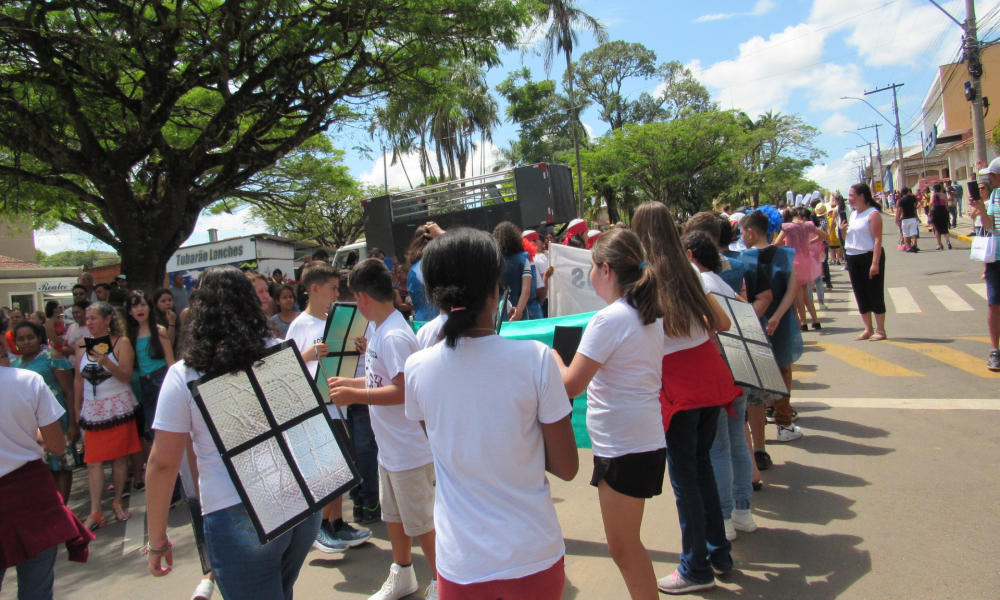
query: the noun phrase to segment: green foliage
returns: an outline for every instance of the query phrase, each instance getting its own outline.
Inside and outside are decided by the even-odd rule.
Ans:
[[[593,151],[586,153],[585,170],[600,182],[619,191],[626,209],[635,208],[633,203],[648,200],[663,201],[677,214],[693,213],[709,208],[713,200],[735,182],[737,164],[742,156],[741,150],[745,134],[733,112],[708,111],[665,122],[626,126],[601,140]]]
[[[354,242],[363,230],[363,217],[361,201],[382,193],[381,186],[362,186],[352,178],[348,168],[342,163],[344,152],[334,148],[328,136],[319,135],[307,141],[297,151],[282,158],[275,166],[260,173],[253,180],[253,189],[239,194],[236,198],[221,201],[209,209],[210,213],[231,212],[249,206],[249,216],[264,223],[269,232],[298,239],[315,241],[321,245],[337,247]]]
[[[192,232],[201,210],[222,200],[254,193],[255,177],[313,136],[354,120],[374,103],[400,89],[440,90],[442,66],[464,63],[487,68],[499,64],[501,52],[514,46],[531,20],[535,4],[526,0],[316,0],[304,3],[248,0],[236,4],[205,0],[182,3],[106,2],[99,0],[41,3],[30,0],[9,0],[0,5],[0,184],[4,191],[20,187],[15,205],[8,199],[4,209],[37,218],[37,224],[68,223],[119,250],[129,274],[136,273],[141,285],[155,285],[169,256]]]
[[[44,251],[36,249],[36,263],[42,266],[51,267],[82,266],[86,269],[98,266],[105,266],[120,263],[120,258],[116,253],[96,250],[66,250],[48,256]]]
[[[506,114],[508,121],[520,124],[517,139],[512,141],[509,149],[500,150],[503,158],[500,168],[545,162],[569,163],[569,154],[573,148],[568,99],[556,91],[556,82],[552,80],[533,81],[530,69],[525,67],[513,72],[495,88],[508,103]]]

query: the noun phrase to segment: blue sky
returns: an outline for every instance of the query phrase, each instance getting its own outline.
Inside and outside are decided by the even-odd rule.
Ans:
[[[840,99],[897,82],[905,85],[900,91],[900,116],[906,145],[919,143],[919,129],[914,129],[922,102],[939,66],[957,60],[962,31],[927,0],[784,0],[675,2],[627,0],[608,1],[580,0],[579,6],[605,23],[610,39],[641,43],[656,52],[660,61],[678,60],[690,67],[723,108],[737,108],[754,116],[766,111],[799,114],[822,133],[817,143],[828,155],[807,174],[827,189],[843,189],[854,183],[852,154],[863,139],[847,131],[876,123],[887,125],[879,129],[883,149],[891,147],[893,131],[878,114],[861,102]],[[188,244],[207,242],[207,228],[220,228],[220,238],[262,231],[239,214],[201,218]],[[69,248],[102,248],[92,238],[66,226],[50,232],[36,232],[36,246],[50,253]],[[546,74],[541,57],[512,51],[504,56],[503,65],[488,74],[492,86],[503,80],[509,71],[528,65],[537,80]],[[975,3],[982,39],[1000,38],[1000,0],[986,0]],[[371,159],[350,151],[346,160],[354,175],[363,181],[383,182],[383,158]],[[593,136],[607,131],[594,107],[580,117]],[[339,147],[348,149],[368,141],[363,134],[347,132],[333,137]],[[495,145],[503,146],[517,134],[517,125],[505,123],[493,133]],[[866,98],[891,119],[891,92]],[[623,88],[635,95],[656,90],[656,81],[633,81]],[[408,187],[401,167],[389,166],[389,186]],[[964,0],[940,3],[959,20],[965,20]],[[589,34],[582,33],[576,57],[597,45]],[[555,59],[550,77],[561,80],[565,60]],[[419,173],[414,156],[406,162],[410,174]],[[874,129],[858,132],[866,141],[874,142]],[[492,160],[492,147],[484,149],[488,171]],[[475,170],[480,171],[478,154]]]

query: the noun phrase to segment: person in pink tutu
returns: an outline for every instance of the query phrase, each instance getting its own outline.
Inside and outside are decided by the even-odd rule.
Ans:
[[[805,207],[787,210],[781,232],[777,236],[774,242],[776,246],[784,245],[795,250],[794,266],[799,284],[795,305],[795,309],[802,331],[808,331],[809,327],[806,323],[806,313],[807,309],[812,321],[812,328],[819,331],[821,327],[808,285],[822,274],[821,254],[814,251],[814,243],[821,243],[829,238],[828,234],[813,223]]]

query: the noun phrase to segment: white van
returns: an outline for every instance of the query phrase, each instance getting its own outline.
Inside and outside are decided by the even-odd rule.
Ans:
[[[343,269],[350,268],[359,262],[367,258],[367,248],[365,240],[351,244],[346,245],[338,249],[332,261],[332,265],[338,269]]]

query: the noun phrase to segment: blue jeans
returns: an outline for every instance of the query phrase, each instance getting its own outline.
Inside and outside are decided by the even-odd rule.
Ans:
[[[543,319],[543,314],[541,304],[536,300],[532,300],[526,305],[525,312],[525,319],[530,320]]]
[[[35,557],[15,567],[16,571],[18,588],[17,600],[52,600],[54,584],[54,567],[56,559],[58,546],[54,546],[42,552]],[[6,570],[0,570],[0,585],[1,587]]]
[[[730,542],[726,539],[717,486],[710,455],[718,424],[720,407],[682,410],[673,416],[666,434],[668,470],[675,496],[679,522],[682,532],[682,551],[677,571],[686,580],[700,584],[714,581],[713,566],[722,571],[733,569]]]
[[[267,545],[261,545],[245,508],[242,503],[204,515],[204,527],[211,566],[222,597],[243,600],[291,600],[293,596],[293,587],[303,563],[319,531],[322,515],[318,512]]]
[[[354,404],[347,407],[346,423],[353,446],[356,466],[362,479],[361,483],[350,491],[349,496],[356,506],[361,506],[373,509],[379,506],[379,482],[377,458],[378,454],[378,448],[372,428],[369,409],[367,405]]]
[[[747,396],[745,394],[734,401],[733,407],[736,417],[731,417],[723,409],[719,413],[717,432],[711,451],[711,460],[718,490],[723,519],[730,519],[734,508],[740,510],[750,510],[752,495],[752,458],[745,437],[745,420]]]

